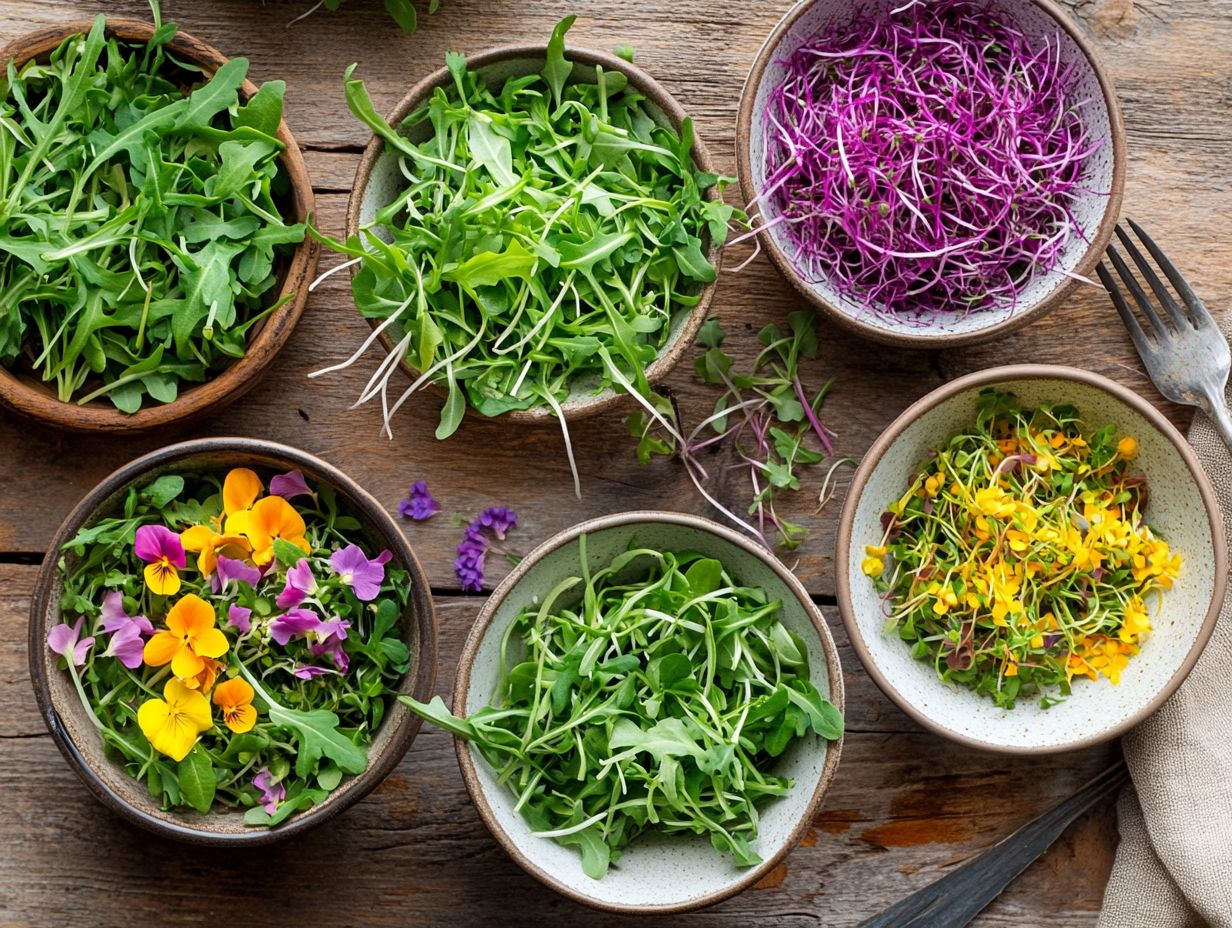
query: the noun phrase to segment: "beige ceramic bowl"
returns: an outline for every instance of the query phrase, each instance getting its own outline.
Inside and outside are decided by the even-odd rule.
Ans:
[[[497,779],[478,751],[460,739],[457,744],[459,762],[469,794],[488,828],[515,860],[534,877],[572,899],[604,910],[645,914],[689,910],[723,900],[754,884],[773,868],[804,836],[837,767],[841,745],[811,734],[793,744],[778,761],[775,771],[795,781],[792,791],[762,807],[756,848],[764,862],[752,868],[738,868],[700,836],[644,836],[633,843],[601,881],[583,874],[577,850],[535,835],[514,806],[515,798]],[[798,580],[777,560],[743,536],[701,517],[673,512],[628,512],[587,521],[551,538],[522,560],[484,604],[463,650],[453,696],[453,713],[462,716],[491,704],[499,681],[501,637],[522,608],[579,570],[579,537],[585,534],[592,569],[606,564],[633,544],[661,550],[693,550],[721,561],[741,583],[761,587],[783,602],[782,622],[807,643],[812,683],[842,711],[845,697],[838,655],[822,615]]]
[[[906,410],[874,443],[855,475],[841,518],[836,563],[839,606],[853,646],[873,679],[908,715],[935,732],[970,746],[1009,753],[1054,753],[1080,748],[1111,739],[1144,720],[1172,694],[1192,668],[1212,632],[1224,594],[1227,571],[1226,544],[1218,506],[1210,484],[1188,443],[1156,409],[1126,388],[1093,373],[1059,366],[1029,365],[997,368],[968,375],[939,388]],[[1048,710],[1040,709],[1037,701],[1021,698],[1013,710],[999,709],[990,699],[940,681],[930,663],[913,659],[906,643],[886,630],[882,599],[860,568],[865,544],[878,544],[882,536],[880,517],[888,503],[899,497],[925,457],[953,434],[974,424],[977,394],[989,386],[1015,393],[1026,406],[1059,402],[1074,404],[1090,429],[1111,423],[1140,442],[1139,465],[1149,481],[1150,496],[1146,513],[1151,525],[1184,559],[1180,577],[1151,616],[1154,629],[1115,686],[1106,681],[1075,680],[1072,695]]]
[[[402,190],[405,184],[397,154],[386,147],[383,139],[374,135],[368,144],[356,174],[347,214],[347,236],[353,236]],[[688,114],[669,92],[643,69],[606,52],[567,46],[566,55],[574,69],[569,82],[595,83],[596,66],[608,73],[619,72],[626,76],[629,88],[644,95],[648,111],[659,125],[672,127],[678,134]],[[646,369],[646,377],[652,386],[663,380],[692,344],[709,311],[717,280],[700,288],[698,302],[690,309],[680,309],[671,320],[670,337],[658,356]],[[506,79],[540,73],[546,64],[546,46],[517,44],[488,50],[467,58],[468,68],[480,74],[490,86],[500,86]],[[598,381],[576,380],[561,408],[567,422],[588,417],[631,402],[625,394],[599,387]],[[396,128],[439,89],[451,89],[454,82],[447,68],[441,68],[416,84],[385,119]],[[556,425],[558,419],[551,408],[544,406],[506,412],[499,419],[518,424]],[[696,135],[691,154],[699,171],[714,173],[714,165],[703,142]],[[716,270],[720,269],[721,247],[710,241],[707,257]],[[387,329],[379,338],[387,353],[393,350],[402,333],[391,339]],[[421,373],[403,357],[399,366],[414,381]],[[432,382],[429,386],[443,398],[445,390]],[[712,187],[705,196],[715,200],[719,193]],[[412,140],[421,141],[426,135],[411,135]],[[466,413],[477,415],[468,405]],[[368,320],[375,327],[380,320]],[[420,126],[422,134],[431,131]]]
[[[834,322],[862,336],[891,345],[916,348],[951,347],[988,340],[1026,324],[1062,303],[1078,282],[1074,275],[1089,276],[1110,241],[1121,205],[1126,163],[1124,127],[1115,90],[1100,55],[1077,22],[1052,0],[988,0],[989,7],[1002,12],[1031,36],[1047,36],[1054,45],[1059,37],[1063,64],[1075,66],[1078,81],[1076,97],[1084,101],[1084,119],[1091,136],[1102,143],[1089,160],[1085,178],[1087,189],[1100,192],[1081,197],[1072,208],[1083,235],[1072,239],[1057,269],[1036,278],[1021,294],[1017,305],[990,309],[965,316],[957,310],[925,326],[888,317],[842,295],[826,280],[808,280],[796,270],[790,256],[794,250],[781,224],[761,233],[760,240],[774,263],[800,294]],[[764,113],[770,93],[781,82],[786,58],[803,42],[832,23],[851,19],[853,9],[887,10],[901,5],[895,0],[864,0],[854,5],[846,0],[800,0],[775,28],[758,53],[743,91],[737,122],[737,144],[740,183],[746,202],[758,197],[767,175]],[[763,209],[762,220],[771,221],[776,215]]]

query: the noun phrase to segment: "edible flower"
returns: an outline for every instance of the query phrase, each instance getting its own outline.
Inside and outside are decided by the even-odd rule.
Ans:
[[[220,708],[224,723],[235,733],[249,732],[256,724],[257,712],[252,703],[255,693],[253,687],[244,679],[236,677],[219,684],[213,691],[213,703]]]
[[[182,679],[195,677],[205,670],[205,658],[218,658],[228,650],[228,643],[224,634],[215,627],[215,611],[209,604],[194,594],[188,594],[172,606],[167,616],[167,629],[156,633],[144,646],[144,661],[151,666],[160,666],[170,662],[173,675]]]
[[[410,486],[407,498],[402,501],[399,506],[400,513],[403,517],[418,521],[426,520],[437,514],[441,508],[428,489],[424,481],[417,481]]]
[[[301,608],[294,608],[275,618],[270,624],[270,633],[275,642],[284,647],[293,638],[304,635],[314,631],[320,627],[321,622],[318,616],[310,610]]]
[[[271,480],[269,490],[271,495],[281,497],[288,500],[302,495],[313,496],[312,491],[308,486],[302,472],[298,470],[293,470],[286,473],[274,476]]]
[[[222,661],[206,657],[202,659],[202,669],[195,675],[180,679],[188,688],[197,690],[203,693],[209,693],[214,686],[215,682],[226,666]]]
[[[866,556],[861,562],[861,571],[869,577],[880,577],[885,569],[885,557],[887,553],[887,545],[866,545],[865,552]]]
[[[240,631],[241,634],[247,634],[251,629],[251,623],[250,619],[252,612],[251,608],[244,607],[237,604],[231,604],[228,610],[228,624]]]
[[[135,531],[134,552],[139,559],[145,562],[144,577],[147,586],[155,595],[171,596],[179,591],[181,584],[178,571],[186,566],[186,556],[180,537],[164,526],[152,525],[142,525]]]
[[[328,674],[338,674],[337,670],[313,665],[297,665],[292,671],[292,675],[301,680],[310,680],[316,677]]]
[[[84,620],[84,616],[79,616],[76,623],[72,626],[62,623],[57,625],[50,629],[47,638],[47,643],[50,650],[72,661],[75,666],[79,667],[83,665],[90,649],[96,640],[92,637],[79,638]]]
[[[261,793],[260,799],[267,814],[273,814],[276,810],[278,805],[285,797],[285,789],[280,783],[276,782],[268,767],[263,767],[253,778],[252,783]]]
[[[156,750],[178,762],[190,752],[200,734],[210,728],[213,723],[208,700],[202,693],[186,686],[179,679],[171,678],[165,684],[162,699],[152,698],[143,703],[138,710],[137,717],[139,727],[149,742]]]
[[[197,563],[198,569],[203,575],[210,576],[214,573],[219,558],[225,557],[239,564],[251,553],[251,546],[246,538],[239,534],[224,534],[216,531],[208,525],[200,524],[185,530],[180,536],[180,541],[184,549],[198,554]]]
[[[286,609],[298,606],[309,596],[315,594],[317,590],[317,583],[309,562],[305,557],[287,571],[285,586],[276,598],[276,605],[281,609]]]
[[[508,531],[517,526],[517,515],[506,507],[490,507],[468,525],[458,546],[454,567],[456,575],[464,592],[479,592],[483,589],[486,554],[490,544],[489,533],[499,540],[504,540]]]
[[[141,665],[143,657],[144,637],[153,633],[153,626],[145,616],[129,616],[125,611],[123,605],[123,595],[116,590],[105,595],[100,611],[101,623],[101,632],[112,634],[104,655],[115,657],[128,669],[135,669]]]
[[[235,468],[228,472],[224,480],[223,493],[224,517],[250,509],[263,489],[260,479],[255,472],[247,468]]]
[[[334,664],[339,673],[345,674],[349,667],[349,656],[343,647],[343,642],[347,637],[347,631],[350,626],[350,622],[336,617],[321,623],[314,633],[321,637],[319,641],[310,645],[310,651],[315,656],[328,656]]]
[[[310,553],[310,545],[305,537],[306,527],[304,520],[286,500],[277,496],[268,496],[255,502],[251,508],[228,515],[226,522],[226,533],[245,536],[252,548],[252,557],[255,564],[263,566],[274,559],[274,541],[280,539],[300,549],[306,554]]]
[[[339,577],[343,583],[351,587],[356,597],[361,601],[371,601],[378,595],[385,576],[385,564],[391,560],[393,554],[387,549],[373,559],[368,559],[358,545],[351,544],[333,553],[329,560],[330,567]]]

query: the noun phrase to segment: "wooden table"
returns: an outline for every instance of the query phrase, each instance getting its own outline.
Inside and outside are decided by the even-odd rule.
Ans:
[[[617,923],[624,919],[591,913],[543,888],[515,865],[489,836],[467,799],[447,736],[425,729],[400,767],[370,798],[327,826],[273,851],[196,850],[151,837],[112,816],[86,795],[43,729],[28,682],[25,640],[30,591],[45,547],[58,521],[93,484],[118,465],[175,437],[112,440],[58,435],[0,415],[0,788],[7,810],[0,823],[0,924],[478,924]],[[306,152],[323,227],[337,234],[365,132],[346,112],[342,70],[356,59],[380,110],[387,111],[415,80],[440,64],[445,51],[543,39],[563,14],[581,12],[571,41],[605,49],[632,42],[639,59],[690,110],[721,169],[734,174],[734,121],[742,82],[759,44],[792,0],[504,0],[450,0],[411,37],[396,31],[374,0],[349,0],[344,11],[286,26],[312,0],[164,0],[165,15],[226,53],[251,57],[254,79],[286,79],[289,122]],[[340,274],[314,293],[300,327],[260,388],[238,405],[202,423],[193,434],[261,436],[296,445],[336,463],[394,510],[412,480],[425,479],[447,514],[406,530],[429,572],[441,612],[440,692],[448,692],[462,641],[482,600],[458,594],[451,566],[459,529],[448,518],[496,504],[513,506],[522,520],[512,540],[524,549],[585,517],[642,506],[707,512],[678,463],[637,464],[618,415],[587,421],[573,431],[585,498],[575,501],[558,433],[471,420],[446,444],[432,439],[439,401],[422,395],[396,416],[394,441],[378,437],[378,409],[347,410],[375,362],[311,383],[304,375],[345,357],[366,333]],[[850,648],[834,607],[832,557],[838,501],[814,514],[820,474],[793,499],[788,514],[811,531],[795,568],[824,609],[840,648],[848,694],[848,732],[838,776],[804,844],[755,888],[706,912],[661,922],[701,925],[853,925],[1000,838],[1077,787],[1116,756],[1115,745],[1054,758],[1013,759],[961,749],[917,728],[873,686]],[[1145,221],[1211,307],[1232,306],[1232,262],[1211,247],[1232,221],[1232,0],[1079,0],[1069,5],[1104,46],[1125,107],[1130,155],[1125,211]],[[1019,360],[1067,363],[1096,370],[1160,402],[1101,292],[1088,288],[1046,320],[991,346],[945,352],[890,352],[823,325],[821,354],[808,376],[837,378],[825,411],[843,455],[860,456],[887,423],[915,398],[960,373]],[[1084,818],[977,921],[977,925],[1087,926],[1095,921],[1116,842],[1115,813],[1109,802]],[[715,306],[738,356],[749,359],[756,329],[797,307],[797,299],[763,256],[738,275],[724,275]],[[47,23],[94,14],[148,16],[142,0],[0,0],[0,40]],[[687,417],[701,413],[714,399],[682,363],[669,385]],[[739,502],[741,487],[722,487],[723,498]],[[1188,421],[1179,408],[1162,406],[1180,426]]]

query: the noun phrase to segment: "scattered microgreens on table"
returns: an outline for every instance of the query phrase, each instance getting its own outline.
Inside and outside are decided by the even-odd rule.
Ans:
[[[807,280],[824,281],[868,311],[927,326],[943,314],[961,314],[1015,304],[1026,287],[1057,265],[1071,242],[1085,236],[1073,208],[1090,191],[1086,167],[1100,144],[1084,123],[1084,111],[1096,103],[1078,86],[1074,64],[1061,61],[1061,29],[1030,36],[998,10],[971,0],[911,2],[891,11],[864,9],[808,38],[781,59],[783,78],[770,91],[764,113],[766,178],[749,210],[762,213],[761,230],[778,227],[793,265]]]
[[[58,568],[63,579],[61,614],[78,618],[50,629],[47,646],[58,654],[108,752],[167,809],[244,808],[247,825],[272,826],[326,798],[346,776],[367,768],[367,749],[411,660],[397,627],[408,600],[410,580],[404,568],[388,568],[389,550],[369,559],[360,524],[326,484],[311,489],[299,471],[272,477],[268,496],[257,473],[237,467],[220,483],[214,474],[166,474],[128,490],[120,512],[85,527],[65,546]]]
[[[579,541],[579,574],[562,579],[541,602],[525,606],[503,635],[500,679],[493,704],[461,719],[450,713],[439,696],[427,704],[398,697],[423,718],[473,743],[517,800],[517,807],[538,835],[579,849],[584,873],[600,880],[639,834],[703,835],[741,867],[761,862],[756,850],[759,810],[770,798],[787,794],[793,783],[772,771],[777,757],[810,732],[832,741],[842,736],[843,716],[810,681],[807,644],[780,621],[782,605],[760,588],[741,586],[718,561],[695,554],[632,549],[591,573],[584,535]]]
[[[384,331],[394,337],[395,348],[378,366],[357,403],[380,397],[387,434],[393,414],[426,382],[447,391],[436,438],[453,435],[468,407],[486,416],[546,407],[559,418],[578,493],[577,475],[561,405],[571,394],[610,387],[652,397],[645,371],[666,345],[678,319],[695,306],[716,272],[707,255],[710,245],[723,243],[734,209],[707,192],[722,189],[728,180],[699,170],[692,159],[693,124],[686,118],[679,133],[655,120],[653,109],[622,73],[572,65],[565,55],[565,36],[575,17],[567,17],[554,29],[542,73],[510,78],[491,89],[456,51],[445,56],[454,83],[393,128],[375,112],[363,82],[347,76],[346,95],[351,111],[395,152],[406,185],[345,243],[314,233],[353,260],[332,270],[358,264],[351,287],[360,314],[380,323],[350,359],[312,375],[344,369],[358,360]],[[388,386],[403,358],[421,373],[392,403]]]
[[[767,531],[773,529],[773,546],[788,550],[798,547],[807,533],[803,526],[785,519],[775,506],[780,492],[800,489],[800,468],[815,466],[834,452],[831,439],[835,434],[820,422],[821,407],[833,381],[812,392],[805,387],[800,371],[801,358],[815,359],[818,348],[815,314],[809,309],[789,314],[789,333],[770,323],[757,336],[762,347],[749,374],[736,373],[733,358],[721,348],[726,336],[717,320],[708,320],[699,332],[698,344],[706,350],[695,362],[695,375],[704,382],[724,388],[711,414],[686,435],[673,407],[643,403],[644,411],[633,414],[628,421],[631,434],[639,439],[638,455],[646,463],[655,455],[678,455],[696,489],[724,516],[768,545]],[[747,468],[752,500],[746,512],[756,520],[751,524],[728,509],[706,488],[712,477],[699,456],[727,441],[737,458],[735,466]],[[708,429],[715,434],[702,437]]]
[[[249,63],[233,58],[207,80],[174,60],[165,48],[177,26],[160,22],[158,3],[151,3],[157,29],[148,43],[127,43],[105,36],[105,18],[99,15],[88,35],[68,37],[45,61],[32,61],[18,70],[10,60],[0,118],[7,130],[0,134],[0,290],[6,311],[0,315],[0,363],[11,370],[28,371],[53,386],[60,401],[84,403],[105,397],[124,413],[175,400],[183,384],[205,381],[245,354],[247,336],[283,302],[270,299],[278,262],[306,233],[303,225],[284,222],[278,202],[288,191],[288,180],[277,159],[284,146],[276,137],[283,109],[283,82],[269,81],[245,104],[239,96]]]
[[[1147,478],[1133,469],[1139,446],[1131,435],[1117,439],[1115,425],[1089,430],[1075,407],[1063,404],[1026,408],[1011,394],[990,389],[981,392],[975,426],[953,436],[924,463],[901,498],[891,503],[883,517],[884,535],[879,544],[867,546],[862,567],[886,598],[889,629],[911,644],[913,656],[931,662],[940,678],[993,698],[998,706],[1013,708],[1018,697],[1038,697],[1045,708],[1069,694],[1074,676],[1106,677],[1114,684],[1151,629],[1146,600],[1150,594],[1172,588],[1182,561],[1146,522]]]

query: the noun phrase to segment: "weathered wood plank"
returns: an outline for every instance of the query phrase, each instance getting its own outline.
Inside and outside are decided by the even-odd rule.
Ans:
[[[309,921],[320,926],[475,924],[628,923],[628,919],[593,915],[538,885],[510,860],[486,831],[466,796],[449,737],[426,729],[395,773],[365,801],[315,832],[273,850],[230,852],[185,848],[147,835],[114,817],[88,796],[44,732],[26,674],[25,626],[35,567],[0,566],[0,789],[11,799],[0,823],[0,924],[79,923],[87,911],[104,924],[120,918],[135,923],[286,925]],[[1108,763],[1112,748],[1063,757],[1020,760],[956,750],[904,718],[857,668],[832,610],[826,610],[847,667],[850,732],[835,782],[808,838],[761,885],[702,914],[660,923],[721,926],[750,924],[850,926],[941,875],[947,867],[987,846],[1060,799]],[[1114,827],[1108,806],[1083,819],[976,923],[981,926],[1043,924],[1076,928],[1093,925],[1111,858]],[[448,692],[463,640],[478,607],[474,597],[441,599],[441,692]],[[339,861],[351,862],[339,879]]]

